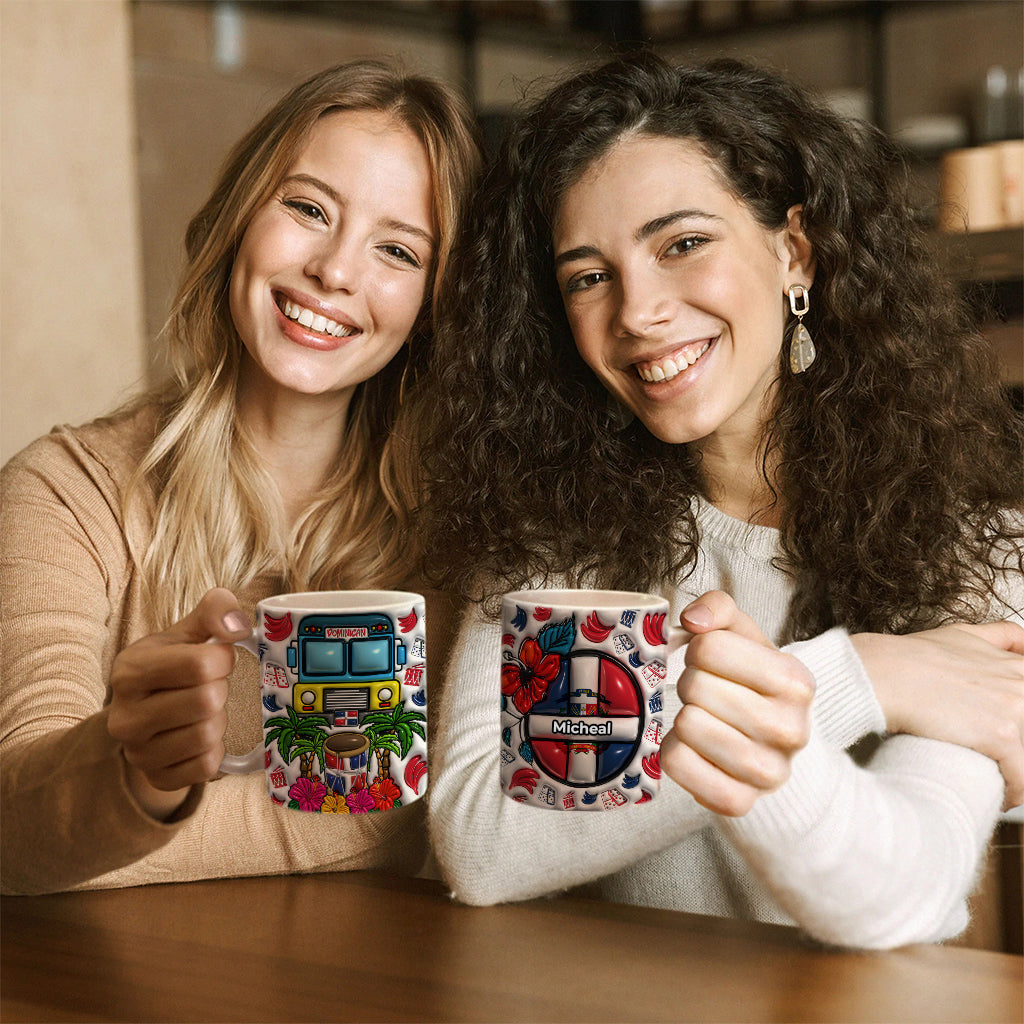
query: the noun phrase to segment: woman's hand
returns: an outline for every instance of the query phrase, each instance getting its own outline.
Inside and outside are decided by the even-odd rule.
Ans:
[[[857,634],[850,638],[864,665],[884,713],[888,730],[954,743],[983,753],[998,763],[1006,784],[1004,810],[1024,802],[1024,628],[1012,622],[1004,621],[978,625],[956,624],[907,635]]]
[[[810,734],[810,712],[815,686],[811,673],[797,659],[778,650],[724,592],[709,592],[690,604],[681,615],[682,626],[693,635],[687,646],[684,669],[677,686],[684,705],[662,743],[661,764],[666,773],[711,811],[736,817],[748,813],[758,798],[780,787],[789,777],[793,756],[807,744]]]
[[[191,786],[215,777],[224,754],[228,676],[234,667],[236,652],[229,642],[250,636],[251,628],[232,592],[218,587],[208,592],[191,613],[162,633],[147,636],[121,651],[113,663],[110,681],[112,692],[107,725],[110,735],[122,744],[132,791],[147,812],[160,819],[168,818],[184,801]],[[228,643],[207,643],[211,638]]]

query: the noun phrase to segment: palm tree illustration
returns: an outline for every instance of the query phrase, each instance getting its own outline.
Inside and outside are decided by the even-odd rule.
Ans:
[[[376,758],[378,773],[374,781],[381,781],[386,778],[391,778],[390,769],[390,757],[392,753],[401,758],[406,758],[412,745],[415,734],[425,739],[425,716],[419,712],[406,709],[404,705],[399,705],[390,711],[382,710],[368,713],[362,718],[363,733],[368,737]]]
[[[320,763],[322,772],[324,742],[330,725],[324,717],[317,715],[299,715],[290,705],[286,709],[287,716],[276,716],[268,719],[265,724],[265,746],[276,740],[282,758],[288,763],[298,757],[300,761],[300,776],[313,779],[313,765],[314,757]]]

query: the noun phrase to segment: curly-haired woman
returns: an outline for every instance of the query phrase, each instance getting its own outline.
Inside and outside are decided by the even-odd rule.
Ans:
[[[225,749],[249,749],[261,740],[255,667],[235,664],[232,646],[205,642],[246,637],[256,601],[283,590],[390,587],[407,580],[418,559],[408,524],[413,453],[406,432],[405,384],[411,398],[429,343],[433,308],[447,282],[451,245],[480,162],[475,127],[460,97],[434,81],[375,62],[354,62],[326,70],[291,91],[237,143],[210,198],[188,226],[186,269],[167,330],[173,382],[109,418],[53,432],[13,458],[4,468],[0,563],[3,604],[2,753],[3,889],[20,893],[233,875],[372,866],[415,872],[426,857],[425,814],[414,806],[354,820],[277,811],[257,775],[215,778]]]
[[[459,290],[437,347],[430,535],[450,584],[483,600],[464,623],[449,677],[432,775],[431,830],[439,861],[457,896],[474,904],[521,898],[588,882],[616,900],[793,922],[824,941],[867,947],[944,939],[965,927],[968,894],[1001,804],[1024,795],[1024,662],[1020,434],[981,342],[927,249],[899,152],[879,131],[841,119],[776,75],[726,60],[685,70],[643,54],[577,74],[534,103],[513,126],[479,198],[478,215],[459,259]],[[663,592],[694,638],[668,668],[679,689],[666,707],[661,766],[671,779],[654,801],[599,814],[543,812],[517,803],[498,791],[500,626],[487,615],[501,591],[556,583]],[[873,733],[884,737],[864,765],[847,751]]]

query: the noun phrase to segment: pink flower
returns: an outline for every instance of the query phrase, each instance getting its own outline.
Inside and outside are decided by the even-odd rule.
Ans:
[[[545,654],[539,643],[530,637],[521,644],[518,660],[512,659],[501,667],[501,692],[512,699],[513,704],[523,714],[527,713],[535,702],[543,698],[559,671],[561,660],[557,654]]]
[[[348,795],[346,801],[351,813],[367,813],[375,809],[375,802],[370,792],[364,788]]]
[[[314,812],[319,811],[327,793],[326,787],[321,781],[300,777],[290,788],[288,792],[289,798],[297,803],[298,810]]]

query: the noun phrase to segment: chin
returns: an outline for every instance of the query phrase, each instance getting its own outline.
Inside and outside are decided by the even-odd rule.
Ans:
[[[667,422],[663,417],[647,418],[637,415],[649,432],[656,438],[664,443],[673,445],[688,444],[706,437],[712,431],[704,430],[679,422]]]
[[[315,396],[341,389],[344,385],[343,375],[335,372],[331,374],[324,371],[334,367],[327,367],[319,360],[296,359],[278,364],[269,375],[277,388],[294,393],[298,396]]]

